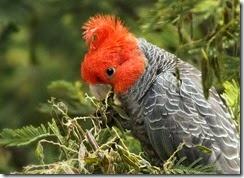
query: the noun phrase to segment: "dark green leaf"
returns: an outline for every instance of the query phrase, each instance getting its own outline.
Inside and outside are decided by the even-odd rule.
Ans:
[[[113,109],[124,119],[127,120],[131,120],[131,118],[126,114],[124,110],[117,106],[113,105],[112,104]]]
[[[209,90],[212,85],[213,77],[212,69],[211,68],[209,64],[209,59],[206,53],[202,47],[202,56],[203,54],[202,62],[202,66],[201,64],[202,70],[202,82],[204,95],[207,100],[209,96]]]

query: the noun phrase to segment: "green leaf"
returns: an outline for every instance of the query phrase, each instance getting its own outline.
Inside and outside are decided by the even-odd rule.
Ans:
[[[213,71],[219,82],[220,83],[222,83],[221,70],[219,65],[219,61],[220,59],[215,58],[210,62],[212,62],[211,65],[213,69]]]
[[[48,121],[48,125],[49,127],[55,135],[56,137],[57,135],[57,137],[60,142],[60,143],[65,145],[65,141],[66,142],[59,129],[56,122],[55,123],[55,119],[52,119],[52,123],[49,123]]]
[[[139,167],[136,163],[135,160],[132,159],[128,153],[128,152],[125,151],[121,146],[117,145],[118,152],[120,155],[123,161],[124,161],[128,164],[135,168],[136,171],[139,171],[140,168]]]
[[[203,158],[199,158],[197,159],[188,166],[183,165],[185,164],[180,164],[185,160],[184,158],[186,157],[183,157],[174,165],[172,169],[168,170],[172,173],[175,174],[214,174],[216,173],[216,169],[214,165],[212,164],[203,165],[199,163],[202,159]]]
[[[187,157],[182,157],[175,165],[176,167],[180,165],[181,163],[187,159]]]
[[[40,142],[38,142],[37,147],[35,151],[35,154],[39,160],[43,163],[44,156],[43,151],[43,147]]]
[[[9,146],[22,146],[27,145],[39,139],[44,137],[51,136],[49,129],[47,130],[43,124],[40,125],[42,126],[36,127],[36,128],[31,125],[32,126],[26,126],[20,129],[3,129],[3,130],[0,135],[0,145]]]
[[[205,0],[203,1],[198,1],[200,2],[196,4],[192,10],[192,12],[198,14],[200,13],[205,14],[204,17],[205,19],[209,16],[211,15],[212,11],[216,9],[219,5],[219,1]]]
[[[198,150],[202,152],[207,154],[211,154],[212,152],[212,150],[206,147],[201,145],[196,145],[198,146],[195,146]]]
[[[115,126],[119,129],[122,134],[122,136],[125,140],[125,138],[124,130],[120,122],[115,118],[113,118],[114,122],[115,122]]]
[[[106,128],[102,130],[101,131],[99,135],[99,139],[100,138],[98,141],[99,141],[99,144],[103,144],[107,142],[108,142],[109,138],[110,140],[111,134],[110,128]]]
[[[197,159],[188,166],[187,168],[190,169],[197,165],[197,163],[198,163],[203,159],[201,157]]]
[[[225,89],[223,94],[222,96],[225,100],[230,110],[233,115],[234,119],[237,120],[240,116],[240,87],[238,83],[233,79],[230,83],[229,81],[224,82],[223,86],[224,86]]]
[[[87,164],[98,164],[100,160],[98,157],[93,157],[92,156],[84,158],[84,160],[86,163]]]
[[[124,110],[117,106],[113,105],[112,104],[113,109],[124,119],[127,120],[131,120],[131,118],[126,114]]]
[[[212,85],[213,81],[213,73],[211,68],[209,64],[209,59],[207,54],[203,48],[201,50],[203,56],[202,63],[201,68],[202,66],[202,82],[204,95],[206,99],[209,97],[209,90]]]

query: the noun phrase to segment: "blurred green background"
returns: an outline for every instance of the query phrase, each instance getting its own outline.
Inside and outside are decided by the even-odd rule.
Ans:
[[[83,82],[80,76],[80,64],[86,51],[86,45],[82,37],[82,33],[81,26],[92,16],[99,13],[106,14],[112,14],[121,18],[129,28],[136,36],[145,38],[151,42],[169,51],[177,54],[180,58],[193,64],[200,69],[201,59],[200,47],[205,45],[208,40],[211,36],[210,29],[219,28],[226,22],[219,22],[227,17],[219,16],[212,19],[213,14],[217,15],[223,13],[223,11],[215,13],[216,7],[229,9],[233,19],[238,15],[238,1],[208,1],[204,4],[194,0],[187,4],[184,4],[185,9],[182,10],[166,1],[160,1],[153,0],[147,1],[135,0],[131,1],[119,0],[108,0],[104,1],[92,0],[0,0],[0,131],[4,128],[19,128],[26,125],[32,125],[36,126],[51,120],[50,108],[46,105],[48,100],[53,96],[67,102],[72,109],[73,115],[86,115],[93,112],[92,107],[84,101],[84,93],[88,91],[87,87]],[[34,149],[30,147],[18,148],[6,148],[0,147],[0,172],[7,173],[11,171],[20,170],[25,165],[35,162],[34,153]],[[239,55],[239,24],[237,24],[232,34],[228,39],[232,39],[232,43],[228,41],[226,42],[227,48],[223,50],[223,54],[229,54],[234,58],[230,64],[225,63],[222,61],[220,65],[224,68],[228,68],[229,75],[222,78],[223,81],[232,78],[239,80],[239,60],[234,61]],[[162,16],[175,21],[166,26],[167,22],[163,18],[161,23],[157,23]],[[194,7],[198,18],[192,23],[191,15],[189,9],[194,13]],[[190,44],[191,41],[196,41],[195,51],[191,50],[192,45],[184,46],[183,44]],[[51,159],[55,151],[51,150],[49,154]],[[167,6],[171,8],[172,12],[164,10]],[[180,1],[171,1],[176,4]],[[221,84],[218,89],[222,91]],[[179,51],[179,44],[182,47]],[[177,14],[180,10],[181,14]]]
[[[36,126],[41,123],[45,123],[51,119],[50,113],[42,111],[46,109],[39,103],[47,103],[51,96],[55,96],[59,98],[64,98],[66,86],[60,86],[58,91],[52,91],[52,86],[48,85],[53,81],[60,80],[68,81],[72,83],[82,80],[80,76],[80,64],[86,50],[86,46],[82,36],[81,26],[87,21],[89,17],[98,13],[118,15],[129,27],[132,31],[139,34],[139,30],[137,22],[139,19],[139,14],[147,10],[153,5],[155,1],[144,2],[139,0],[128,1],[118,0],[109,0],[105,1],[93,0],[72,0],[68,1],[60,0],[1,0],[0,3],[0,131],[4,128],[19,128],[26,125],[32,125]],[[0,172],[9,172],[15,170],[19,170],[26,164],[35,160],[33,152],[34,148],[12,148],[8,149],[0,147]],[[85,107],[80,107],[80,114],[84,115],[88,114],[90,110]],[[81,90],[88,91],[82,84]],[[65,81],[62,85],[68,85]]]

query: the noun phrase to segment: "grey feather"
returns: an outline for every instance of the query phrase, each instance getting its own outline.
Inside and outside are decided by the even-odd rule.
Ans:
[[[204,99],[201,80],[201,72],[189,64],[175,57],[174,55],[163,50],[147,42],[143,39],[138,39],[138,43],[144,55],[147,62],[146,68],[143,74],[135,84],[124,94],[120,96],[126,108],[127,113],[134,119],[133,121],[132,133],[141,141],[144,148],[154,156],[159,158],[162,162],[168,159],[170,155],[174,152],[179,144],[184,141],[186,145],[183,150],[179,152],[178,157],[187,156],[189,163],[192,162],[201,156],[203,159],[201,163],[205,164],[214,163],[221,173],[230,174],[235,174],[240,173],[240,147],[239,138],[234,124],[227,110],[213,86],[210,90],[210,96],[208,100]],[[213,150],[212,154],[208,155],[201,152],[192,146],[201,145]],[[175,72],[176,62],[176,58],[178,63],[177,63],[180,73],[180,82],[178,86]]]

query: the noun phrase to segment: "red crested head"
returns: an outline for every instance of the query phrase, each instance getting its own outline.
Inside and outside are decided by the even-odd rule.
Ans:
[[[88,51],[82,64],[81,69],[81,74],[85,81],[91,84],[110,84],[115,92],[120,93],[124,93],[139,78],[143,72],[145,67],[145,60],[143,55],[139,48],[136,37],[135,37],[123,26],[121,21],[112,16],[107,16],[99,15],[89,19],[89,21],[83,26],[84,32],[83,34],[85,39],[88,46]]]

